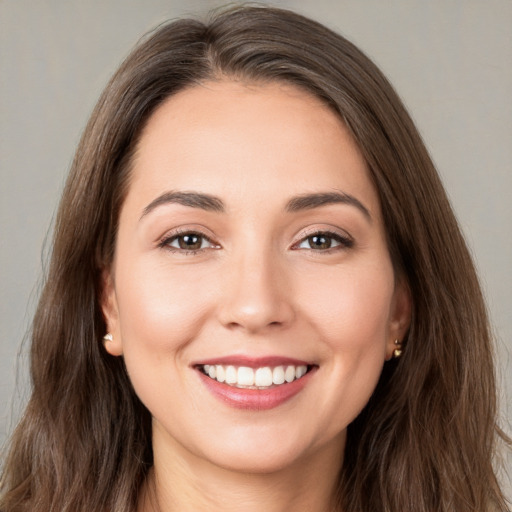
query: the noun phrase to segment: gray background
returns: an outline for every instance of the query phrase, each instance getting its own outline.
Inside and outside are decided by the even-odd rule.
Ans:
[[[479,268],[496,334],[503,423],[510,434],[512,383],[512,65],[512,0],[317,0],[313,1],[283,0],[272,4],[295,9],[332,27],[359,45],[386,73],[409,108],[438,167]],[[30,322],[39,290],[38,286],[45,257],[42,249],[79,136],[98,95],[117,65],[142,34],[165,19],[203,13],[225,2],[212,1],[144,0],[0,0],[0,345],[0,444],[5,440],[27,395],[26,346],[19,356],[17,387],[16,382],[17,354]]]

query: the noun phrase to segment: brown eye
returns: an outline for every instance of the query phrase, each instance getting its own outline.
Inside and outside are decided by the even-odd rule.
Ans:
[[[201,248],[203,240],[201,236],[196,234],[187,234],[176,237],[176,239],[180,248],[186,250],[197,250]]]
[[[320,251],[326,251],[330,249],[341,249],[353,247],[354,243],[352,239],[340,235],[336,233],[326,232],[317,232],[303,239],[296,247],[298,249],[304,249]]]
[[[332,238],[326,235],[322,234],[317,234],[307,238],[310,248],[315,249],[329,249],[332,244]]]
[[[216,246],[205,236],[199,233],[190,232],[188,233],[183,233],[178,235],[174,235],[163,241],[162,245],[177,251],[198,251],[209,248],[215,248]]]

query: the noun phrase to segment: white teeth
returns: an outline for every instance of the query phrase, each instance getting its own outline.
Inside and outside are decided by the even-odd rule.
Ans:
[[[247,367],[239,367],[237,374],[237,381],[238,385],[243,386],[254,386],[254,369]]]
[[[255,373],[255,385],[258,387],[266,387],[271,386],[273,382],[272,371],[269,367],[264,367],[262,368],[258,368]]]
[[[285,381],[285,374],[283,366],[279,366],[273,369],[272,378],[273,384],[278,385],[283,384]]]
[[[225,377],[225,382],[228,384],[236,384],[237,382],[237,371],[235,367],[233,366],[229,366],[226,368]]]
[[[295,367],[293,366],[287,366],[285,373],[285,381],[289,383],[295,380]]]
[[[216,380],[220,382],[224,382],[225,380],[225,371],[223,366],[219,365],[217,365],[216,368]]]
[[[203,365],[202,369],[204,373],[213,379],[236,387],[253,388],[267,388],[293,382],[293,381],[302,377],[307,373],[307,365],[293,366],[294,365],[271,367],[262,367],[254,369],[249,367],[236,367],[232,365],[225,366],[221,365]]]
[[[307,370],[307,367],[305,366],[298,366],[296,369],[295,375],[297,379],[302,377],[302,376],[306,374]]]

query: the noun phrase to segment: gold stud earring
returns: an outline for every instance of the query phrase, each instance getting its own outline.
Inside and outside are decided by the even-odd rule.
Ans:
[[[402,346],[401,342],[397,339],[394,342],[394,343],[396,347],[394,351],[393,352],[393,357],[395,358],[399,358],[402,354]]]
[[[110,333],[108,333],[103,336],[103,342],[105,343],[114,341],[113,340],[113,335]]]

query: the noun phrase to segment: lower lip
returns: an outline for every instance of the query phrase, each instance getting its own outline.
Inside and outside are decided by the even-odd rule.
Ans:
[[[317,368],[315,366],[302,377],[292,382],[265,389],[250,389],[233,387],[215,380],[207,376],[199,370],[197,370],[203,382],[211,393],[228,405],[235,408],[256,411],[260,411],[269,410],[279,406],[297,395],[308,383]]]

